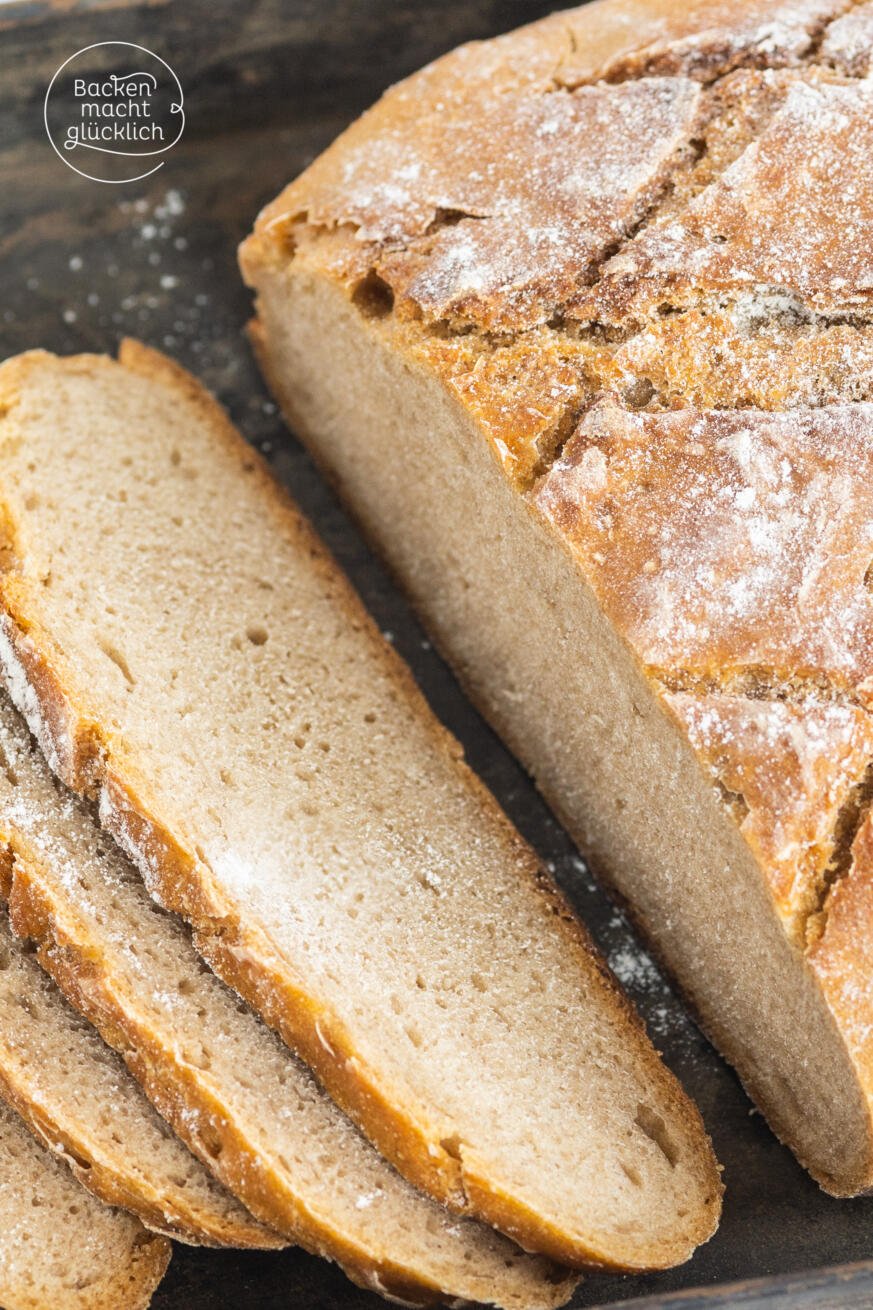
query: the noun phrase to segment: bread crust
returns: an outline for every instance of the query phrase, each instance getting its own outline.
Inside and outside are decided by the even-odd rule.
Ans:
[[[436,378],[486,443],[526,511],[548,522],[583,586],[591,586],[666,715],[690,743],[689,725],[677,719],[671,696],[737,695],[795,704],[801,728],[818,724],[823,707],[837,702],[864,724],[871,709],[868,501],[872,338],[868,246],[838,247],[846,194],[858,232],[872,230],[869,86],[854,81],[870,67],[870,5],[724,5],[710,0],[685,8],[602,0],[481,45],[464,47],[392,89],[265,209],[239,252],[244,279],[264,297],[292,279],[324,281],[356,307],[377,348]],[[666,160],[669,184],[647,192],[643,221],[630,224],[605,257],[575,252],[571,274],[550,247],[508,273],[486,237],[507,207],[527,224],[527,191],[542,160],[521,132],[531,97],[587,95],[592,86],[672,78],[677,106],[682,78],[704,86],[695,107],[688,101]],[[816,976],[871,1108],[870,1058],[858,1034],[869,1026],[873,1000],[861,981],[865,964],[866,844],[859,838],[847,855],[841,835],[870,752],[804,799],[815,813],[815,861],[787,870],[772,835],[790,827],[806,835],[789,782],[809,763],[783,742],[778,760],[744,735],[731,740],[753,812],[740,828],[773,895],[773,912],[798,950],[798,969]],[[784,451],[795,479],[785,514],[810,527],[809,537],[782,549],[769,594],[732,627],[716,613],[721,588],[696,583],[689,565],[674,593],[675,631],[656,632],[655,584],[669,585],[658,563],[659,529],[677,561],[714,562],[699,543],[692,491],[682,500],[679,470],[706,508],[739,491],[732,522],[765,493],[764,478],[740,486],[721,462],[743,428]],[[250,333],[263,373],[292,425],[318,459],[320,442],[275,363],[267,325],[256,320]],[[738,535],[717,559],[713,577],[737,588],[759,565],[752,540]],[[804,1160],[827,1190],[848,1195],[873,1186],[873,1150],[869,1147],[851,1178],[836,1178]],[[820,546],[809,495],[834,487],[828,520],[840,524],[839,545]],[[590,178],[621,137],[618,99],[595,151],[583,162]],[[698,752],[703,772],[726,790],[723,741]],[[850,490],[839,493],[828,460],[839,447]],[[443,167],[461,142],[467,154],[464,168]],[[805,590],[789,576],[803,564],[810,576]],[[578,819],[563,817],[581,841]],[[868,783],[857,818],[870,806]]]
[[[429,723],[434,750],[448,756],[483,810],[502,827],[508,849],[520,855],[550,906],[577,966],[600,977],[601,1004],[613,1011],[615,1028],[626,1035],[687,1140],[694,1142],[701,1176],[706,1179],[706,1199],[681,1237],[669,1236],[621,1259],[577,1232],[562,1230],[493,1185],[468,1148],[447,1151],[440,1128],[421,1107],[399,1103],[387,1094],[375,1071],[366,1067],[339,1017],[306,991],[280,962],[265,935],[245,924],[204,873],[199,854],[162,823],[153,795],[130,761],[119,756],[111,736],[74,701],[63,655],[28,613],[26,594],[13,571],[0,578],[0,669],[13,700],[25,716],[54,770],[76,792],[99,796],[101,821],[140,869],[155,899],[191,922],[199,950],[216,971],[303,1057],[336,1101],[409,1180],[451,1208],[487,1222],[525,1246],[572,1268],[652,1269],[681,1262],[716,1229],[722,1187],[712,1149],[698,1112],[652,1049],[637,1017],[594,952],[586,934],[554,887],[546,883],[533,856],[485,788],[464,764],[459,743],[434,719],[405,665],[383,640],[354,592],[295,508],[208,393],[176,365],[138,343],[125,340],[118,355],[121,366],[166,386],[178,387],[199,407],[218,438],[244,459],[251,476],[259,481],[264,497],[278,505],[288,527],[323,572],[351,624],[378,648],[398,695]],[[0,367],[0,388],[13,389],[16,371],[28,368],[30,356],[22,356]],[[88,357],[87,367],[111,367],[109,360]]]

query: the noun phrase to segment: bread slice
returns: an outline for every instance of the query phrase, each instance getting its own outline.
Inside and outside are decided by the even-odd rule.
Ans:
[[[227,1193],[169,1131],[118,1058],[100,1039],[92,1027],[68,1006],[28,949],[12,935],[8,922],[0,921],[0,1093],[21,1115],[38,1139],[65,1159],[79,1181],[108,1205],[119,1206],[137,1215],[148,1228],[194,1244],[276,1248],[285,1244],[277,1234],[257,1223],[232,1196]]]
[[[772,1124],[824,1186],[841,1195],[873,1187],[873,994],[870,984],[871,919],[862,912],[872,871],[858,831],[871,794],[873,323],[870,265],[873,109],[870,81],[851,81],[867,16],[840,3],[659,3],[605,0],[450,55],[390,92],[264,212],[241,257],[258,299],[257,347],[282,407],[377,542],[475,701],[520,757],[594,865],[619,891]]]
[[[437,725],[409,676],[314,537],[212,400],[188,376],[155,353],[128,341],[118,363],[93,355],[64,360],[36,352],[3,365],[2,478],[8,549],[0,588],[4,677],[57,772],[78,791],[99,793],[101,820],[139,864],[154,895],[194,923],[199,950],[308,1061],[336,1099],[412,1182],[564,1263],[644,1268],[682,1261],[716,1224],[721,1186],[700,1117],[664,1067],[580,928],[492,799],[465,768],[456,743]]]
[[[63,1164],[33,1138],[12,1108],[0,1102],[0,1303],[8,1310],[145,1310],[168,1265],[172,1248],[165,1238],[147,1232],[133,1216],[108,1208],[80,1187]]]
[[[16,931],[39,942],[38,957],[74,1004],[122,1054],[160,1111],[203,1161],[267,1223],[314,1252],[339,1261],[357,1282],[409,1302],[428,1303],[444,1295],[463,1303],[497,1304],[515,1310],[547,1310],[566,1301],[577,1279],[544,1260],[526,1256],[503,1237],[471,1221],[457,1221],[402,1180],[323,1093],[303,1065],[202,963],[182,923],[152,903],[138,874],[96,824],[85,805],[58,785],[6,697],[0,705],[0,748],[6,769],[0,773],[0,835],[11,857],[3,889]]]

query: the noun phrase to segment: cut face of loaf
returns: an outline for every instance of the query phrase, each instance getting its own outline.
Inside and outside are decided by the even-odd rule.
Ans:
[[[683,1261],[716,1223],[721,1186],[698,1114],[664,1067],[578,925],[494,802],[464,766],[457,744],[438,726],[409,676],[314,537],[212,400],[167,359],[127,342],[119,364],[98,356],[61,360],[39,352],[8,362],[0,372],[2,461],[8,564],[1,581],[3,675],[57,772],[77,790],[99,793],[101,819],[140,866],[154,895],[192,921],[198,948],[309,1063],[335,1098],[409,1179],[462,1213],[485,1219],[530,1247],[567,1263],[641,1268]]]
[[[445,1295],[460,1303],[496,1304],[511,1310],[547,1310],[565,1302],[577,1280],[541,1259],[524,1255],[506,1239],[471,1221],[457,1221],[405,1183],[364,1139],[278,1039],[214,977],[196,953],[183,925],[152,902],[135,870],[97,826],[85,805],[56,782],[15,711],[5,699],[0,704],[0,832],[11,862],[5,889],[15,930],[38,941],[38,958],[71,1000],[123,1055],[157,1107],[197,1155],[264,1220],[291,1240],[340,1263],[357,1282],[413,1304],[427,1304]]]
[[[117,1056],[107,1048],[90,1025],[71,1009],[22,943],[14,937],[7,922],[0,922],[0,1093],[15,1107],[41,1141],[65,1159],[79,1181],[107,1204],[120,1206],[136,1214],[150,1228],[195,1244],[248,1246],[269,1249],[283,1245],[282,1239],[260,1225],[211,1177],[161,1121]]]
[[[147,1232],[135,1217],[107,1207],[79,1186],[65,1166],[32,1136],[12,1109],[0,1102],[0,1303],[8,1310],[146,1310],[170,1260],[171,1246],[165,1238]]]
[[[873,6],[833,2],[669,5],[605,0],[450,55],[392,90],[265,210],[240,256],[259,301],[253,342],[285,411],[383,551],[475,700],[521,758],[596,867],[615,884],[778,1133],[829,1190],[848,1194],[873,1186],[873,877],[869,812],[873,753],[873,89],[870,78]]]

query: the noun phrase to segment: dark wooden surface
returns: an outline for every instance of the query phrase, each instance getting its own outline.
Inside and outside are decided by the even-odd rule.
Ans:
[[[873,1200],[835,1202],[821,1193],[753,1111],[734,1076],[705,1042],[616,909],[594,885],[570,843],[529,782],[461,695],[406,606],[296,442],[284,430],[253,366],[242,332],[250,302],[236,272],[235,248],[259,207],[391,81],[462,40],[503,30],[548,11],[548,0],[404,0],[395,4],[350,0],[186,0],[148,5],[98,0],[72,7],[43,0],[0,6],[0,354],[41,346],[58,351],[113,350],[121,334],[132,334],[176,356],[215,389],[247,436],[265,453],[353,578],[374,615],[407,659],[437,712],[464,743],[470,759],[566,890],[638,1004],[657,1045],[701,1108],[724,1166],[727,1189],[723,1223],[717,1236],[680,1270],[639,1279],[598,1276],[586,1280],[573,1303],[577,1308],[657,1295],[659,1307],[873,1307],[873,1264],[805,1275],[801,1272],[867,1260],[873,1253]],[[65,58],[94,41],[129,40],[149,47],[171,63],[185,88],[187,133],[157,175],[144,183],[115,188],[83,180],[61,164],[43,135],[42,102],[49,79]],[[336,1269],[298,1252],[260,1255],[178,1249],[155,1304],[158,1310],[282,1309],[359,1310],[384,1304],[352,1287]],[[761,1285],[719,1286],[766,1276]]]

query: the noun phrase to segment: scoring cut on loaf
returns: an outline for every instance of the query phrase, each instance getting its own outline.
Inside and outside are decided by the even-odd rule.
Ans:
[[[391,90],[264,211],[240,253],[244,274],[258,294],[254,343],[281,406],[385,555],[477,703],[524,762],[595,866],[617,887],[776,1130],[825,1187],[841,1195],[873,1187],[873,1026],[870,805],[873,752],[873,498],[873,4],[825,0],[599,1],[490,41],[462,47]]]
[[[79,1186],[65,1166],[30,1134],[17,1114],[4,1103],[0,1103],[0,1300],[6,1310],[138,1310],[146,1310],[172,1255],[169,1241],[146,1231],[135,1217],[107,1207]]]
[[[127,341],[119,359],[22,355],[0,370],[3,491],[8,547],[0,588],[3,676],[56,771],[77,790],[99,792],[101,819],[139,864],[153,893],[191,921],[204,956],[311,1065],[330,1092],[409,1179],[462,1213],[488,1221],[525,1245],[568,1264],[644,1268],[682,1261],[714,1229],[721,1199],[718,1171],[698,1114],[656,1055],[639,1022],[527,848],[475,778],[336,567],[211,398],[169,360]]]
[[[196,953],[182,923],[152,902],[135,870],[97,825],[85,805],[59,785],[6,698],[0,704],[0,751],[7,767],[0,774],[0,838],[7,846],[10,867],[0,883],[16,932],[37,942],[39,960],[71,1001],[121,1053],[160,1111],[203,1162],[267,1223],[308,1250],[338,1261],[356,1282],[414,1305],[450,1297],[457,1304],[493,1304],[511,1310],[551,1310],[568,1299],[577,1279],[543,1260],[528,1256],[491,1230],[469,1221],[458,1221],[400,1179],[318,1087],[309,1073],[239,999],[218,981]]]

